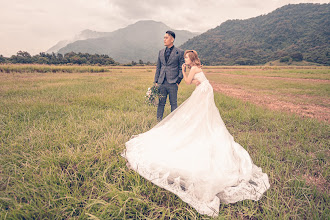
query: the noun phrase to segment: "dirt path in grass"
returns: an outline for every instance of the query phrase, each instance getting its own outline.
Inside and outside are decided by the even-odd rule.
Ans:
[[[298,104],[286,101],[280,100],[280,98],[275,95],[270,95],[262,94],[258,91],[239,87],[231,85],[212,82],[211,83],[215,91],[220,92],[229,96],[241,99],[241,100],[248,101],[260,106],[264,106],[270,109],[274,110],[290,112],[295,113],[304,117],[315,118],[322,121],[330,122],[330,109],[326,107],[313,104],[308,104],[304,103]],[[306,94],[306,99],[312,99],[315,97],[308,97]],[[329,104],[330,100],[324,100],[325,103]]]
[[[325,83],[329,83],[330,85],[330,80],[324,79],[318,79],[300,78],[294,78],[275,76],[269,76],[251,75],[247,75],[231,74],[225,73],[211,72],[206,74],[213,74],[227,76],[231,78],[250,78],[267,79],[275,79],[288,81],[305,82],[312,82]]]

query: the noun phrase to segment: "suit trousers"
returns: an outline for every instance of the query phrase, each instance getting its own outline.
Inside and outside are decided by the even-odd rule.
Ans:
[[[169,95],[169,99],[171,107],[171,112],[175,110],[177,107],[177,98],[178,86],[176,83],[172,84],[173,83],[168,83],[166,79],[165,79],[163,83],[163,84],[160,85],[159,90],[162,97],[159,100],[157,111],[157,119],[158,121],[162,120],[165,106],[167,98],[167,95]]]

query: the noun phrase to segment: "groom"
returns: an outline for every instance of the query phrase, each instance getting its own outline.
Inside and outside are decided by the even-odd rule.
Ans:
[[[184,51],[174,46],[175,34],[173,31],[166,31],[164,38],[164,42],[165,48],[159,51],[157,65],[154,82],[157,85],[159,85],[159,90],[162,97],[159,100],[157,111],[157,120],[161,121],[163,117],[164,109],[166,103],[167,95],[169,95],[169,99],[171,107],[171,111],[174,111],[177,107],[177,96],[178,86],[183,78],[182,71],[182,65],[184,62]]]

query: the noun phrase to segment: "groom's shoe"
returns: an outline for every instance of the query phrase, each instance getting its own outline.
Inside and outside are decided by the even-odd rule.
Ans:
[[[157,118],[157,120],[159,123],[162,119],[163,118]]]

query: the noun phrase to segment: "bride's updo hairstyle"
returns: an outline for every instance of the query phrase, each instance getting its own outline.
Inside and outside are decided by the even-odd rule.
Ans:
[[[185,58],[187,54],[189,58],[193,64],[200,68],[202,66],[199,57],[198,59],[198,55],[196,51],[194,50],[186,50],[184,54],[184,56]]]

